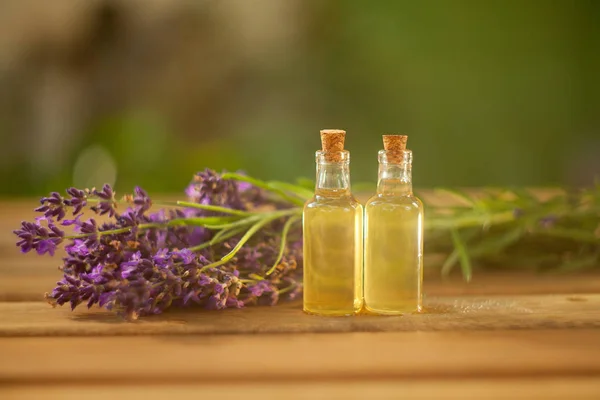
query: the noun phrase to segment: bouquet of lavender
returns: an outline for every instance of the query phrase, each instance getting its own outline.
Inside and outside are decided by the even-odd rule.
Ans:
[[[188,201],[154,203],[143,189],[136,187],[133,194],[118,200],[111,186],[105,185],[101,190],[69,188],[65,198],[57,192],[41,199],[41,206],[35,210],[43,214],[32,222],[23,222],[21,228],[15,231],[22,252],[36,251],[40,254],[54,255],[56,248],[62,245],[67,253],[60,268],[64,276],[45,298],[53,305],[70,304],[72,309],[83,303],[90,307],[97,305],[116,312],[132,321],[143,315],[158,314],[172,306],[182,307],[196,304],[209,309],[239,308],[251,304],[275,304],[280,300],[293,300],[301,293],[302,255],[301,214],[304,201],[313,194],[302,187],[279,182],[265,182],[235,173],[218,174],[208,169],[196,175],[186,190]],[[89,219],[83,218],[86,207],[99,216]],[[163,207],[158,211],[150,212],[152,205]]]
[[[308,182],[298,185],[279,182],[266,182],[235,173],[218,174],[208,169],[196,175],[185,191],[189,201],[153,202],[141,188],[135,188],[134,193],[118,199],[110,185],[100,189],[67,189],[67,198],[55,193],[41,199],[41,206],[35,210],[43,214],[32,222],[23,222],[20,230],[14,231],[22,251],[53,255],[58,246],[63,245],[67,254],[61,267],[64,277],[46,298],[53,305],[70,304],[72,309],[83,303],[114,310],[128,319],[135,319],[142,315],[158,314],[172,306],[182,307],[196,304],[209,309],[237,308],[252,304],[275,304],[279,301],[298,298],[302,290],[302,234],[300,225],[302,206],[312,195]],[[439,266],[443,276],[459,265],[466,280],[470,280],[474,264],[484,267],[516,265],[541,270],[571,271],[600,266],[600,185],[576,191],[560,191],[544,201],[526,190],[510,189],[482,190],[476,197],[450,188],[443,191],[459,201],[457,205],[450,202],[435,206],[426,202],[426,252],[445,254],[445,261]],[[86,207],[97,214],[96,218],[84,219]],[[153,205],[163,207],[159,211],[149,212]],[[126,207],[122,213],[117,211],[119,206]]]

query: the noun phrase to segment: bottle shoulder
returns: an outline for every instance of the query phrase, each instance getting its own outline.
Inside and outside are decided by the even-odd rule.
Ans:
[[[362,209],[363,207],[361,203],[352,195],[347,196],[339,197],[331,197],[314,196],[305,203],[304,209],[325,208],[343,208]]]
[[[423,210],[423,204],[421,200],[417,197],[412,194],[408,195],[385,195],[375,194],[365,203],[365,208],[370,208],[377,207],[381,205],[394,205],[403,206],[416,209]]]

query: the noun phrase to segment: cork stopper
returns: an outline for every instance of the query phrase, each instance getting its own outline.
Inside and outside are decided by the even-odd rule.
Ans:
[[[345,136],[346,132],[344,130],[330,129],[322,130],[321,129],[320,133],[322,145],[322,149],[326,161],[335,162],[341,161],[341,156],[340,152],[344,151],[344,146]]]
[[[402,163],[407,142],[408,136],[404,135],[383,135],[383,139],[384,149],[387,153],[387,157],[389,162],[394,163]]]

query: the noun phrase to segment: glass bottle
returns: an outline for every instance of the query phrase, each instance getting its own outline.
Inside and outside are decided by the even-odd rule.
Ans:
[[[303,305],[304,311],[311,314],[337,316],[351,315],[360,311],[362,307],[363,208],[351,193],[349,168],[350,154],[345,150],[328,150],[326,135],[328,131],[321,131],[324,151],[316,151],[317,172],[315,194],[304,206],[303,221],[304,249],[304,290]]]
[[[411,150],[402,150],[402,155],[392,154],[382,149],[379,153],[379,171],[377,193],[365,204],[365,260],[364,271],[365,287],[364,300],[367,311],[378,314],[393,315],[420,311],[422,306],[423,242],[423,207],[421,201],[413,195],[411,178],[412,154]]]

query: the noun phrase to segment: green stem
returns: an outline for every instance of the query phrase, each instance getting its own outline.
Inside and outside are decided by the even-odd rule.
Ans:
[[[515,219],[513,211],[508,211],[500,213],[487,215],[475,215],[462,217],[458,217],[454,219],[450,217],[445,217],[434,219],[426,219],[425,224],[426,229],[458,229],[463,228],[489,225],[494,224],[501,224],[511,222]]]
[[[256,223],[244,234],[240,240],[236,245],[231,251],[221,258],[221,260],[228,261],[232,259],[235,255],[248,240],[257,232],[263,227],[274,220],[279,217],[269,217],[271,218],[266,218]]]
[[[266,279],[258,274],[252,273],[248,275],[248,276],[256,281],[261,281]]]
[[[288,287],[282,289],[276,292],[280,295],[283,294],[292,290],[298,286],[297,284],[293,284],[289,286],[286,286]]]
[[[171,220],[166,224],[169,226],[200,226],[204,227],[215,226],[212,224],[224,221],[238,221],[237,217],[191,217],[187,218],[179,218]]]
[[[284,209],[286,210],[266,212],[254,214],[251,216],[237,221],[232,223],[227,224],[215,225],[206,225],[205,227],[209,229],[213,229],[217,230],[224,229],[229,229],[242,226],[245,226],[255,222],[266,218],[270,218],[274,219],[287,216],[294,215],[301,215],[303,209],[297,208]]]
[[[295,205],[302,206],[304,205],[304,201],[301,199],[294,196],[291,196],[285,191],[276,187],[271,186],[266,182],[257,179],[242,175],[234,173],[224,173],[222,176],[223,179],[228,179],[246,182],[276,194]]]
[[[230,208],[212,205],[208,205],[185,201],[152,201],[153,206],[154,205],[166,207],[189,208],[202,209],[202,210],[225,213],[233,215],[246,216],[254,214],[254,213],[246,211],[233,209]],[[98,203],[105,200],[95,198],[91,198],[87,197],[86,201],[91,204]],[[121,199],[122,200],[114,200],[118,204],[131,204],[129,201]]]
[[[268,213],[261,215],[257,214],[234,222],[233,223],[223,224],[209,225],[204,226],[208,229],[214,230],[229,229],[248,225],[263,218]]]
[[[76,235],[64,236],[63,239],[79,239],[89,237],[94,235],[103,236],[122,233],[126,233],[131,231],[133,227],[128,227],[126,228],[122,228],[111,230],[88,233]],[[136,227],[141,230],[157,227],[163,227],[167,224],[148,223],[150,224],[141,224]]]
[[[286,246],[287,238],[288,233],[292,225],[300,219],[300,216],[293,216],[287,220],[283,228],[282,233],[280,247],[278,255],[276,260],[272,267],[266,273],[267,276],[273,273],[280,262],[283,256],[284,251]]]
[[[460,235],[458,231],[452,228],[451,233],[453,243],[458,254],[463,274],[463,276],[468,283],[471,279],[472,268],[471,264],[470,257],[467,251],[466,246]]]
[[[200,269],[200,272],[222,265],[226,263],[232,259],[246,242],[259,230],[264,226],[269,223],[285,215],[286,214],[280,213],[274,213],[269,216],[255,223],[244,235],[233,249],[227,254],[220,259],[220,260],[207,265]]]
[[[222,242],[244,231],[244,226],[239,228],[230,230],[225,229],[219,232],[209,241],[196,246],[190,248],[189,250],[193,251],[193,252],[201,250]]]
[[[533,233],[548,236],[566,239],[571,239],[577,241],[588,242],[594,244],[600,244],[600,237],[595,234],[591,232],[575,229],[553,228],[549,228],[547,229],[537,229],[533,231]]]
[[[226,213],[234,215],[245,216],[252,215],[253,213],[245,211],[239,210],[223,207],[211,205],[207,205],[190,202],[184,201],[177,201],[175,205],[189,208],[193,208],[205,210],[210,211]]]

